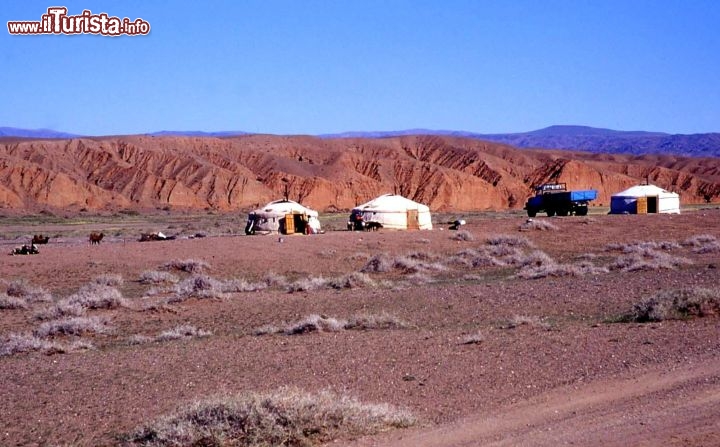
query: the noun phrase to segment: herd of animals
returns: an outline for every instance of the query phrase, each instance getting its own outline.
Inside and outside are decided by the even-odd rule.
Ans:
[[[49,243],[50,237],[42,234],[35,234],[32,238],[30,243],[13,249],[10,255],[22,255],[39,254],[39,249],[37,246]],[[159,241],[176,239],[174,236],[166,236],[161,233],[143,233],[138,240],[142,242],[149,241]],[[88,239],[90,245],[95,245],[100,244],[104,237],[104,233],[100,232],[90,232]]]

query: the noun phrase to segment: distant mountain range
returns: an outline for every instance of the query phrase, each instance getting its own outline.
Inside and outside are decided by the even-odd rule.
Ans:
[[[521,148],[562,149],[587,151],[597,153],[618,153],[638,155],[659,153],[698,157],[720,157],[720,133],[685,134],[671,134],[656,132],[632,131],[621,131],[583,126],[552,126],[543,129],[521,133],[487,134],[459,131],[419,129],[378,132],[351,132],[317,135],[324,139],[347,138],[368,138],[373,139],[412,135],[435,135],[461,137],[497,142]],[[0,127],[0,137],[12,137],[54,139],[76,138],[80,135],[71,134],[47,129],[30,130],[6,127]],[[146,135],[157,136],[230,137],[250,134],[242,131],[207,132],[199,131],[159,131]]]
[[[462,137],[491,141],[522,148],[561,149],[578,150],[599,153],[618,153],[638,155],[663,153],[697,157],[720,157],[720,133],[709,133],[685,135],[638,131],[621,131],[583,126],[552,126],[543,129],[522,133],[486,134],[458,131],[416,129],[386,132],[351,132],[321,135],[322,138],[382,138],[409,135],[436,135]]]

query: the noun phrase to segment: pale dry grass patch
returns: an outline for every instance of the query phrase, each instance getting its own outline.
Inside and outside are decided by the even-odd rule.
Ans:
[[[185,272],[193,274],[202,273],[210,268],[210,265],[206,262],[202,260],[188,259],[184,260],[174,260],[167,262],[161,266],[161,269],[166,270],[176,270]]]
[[[475,332],[470,334],[465,334],[460,341],[460,344],[480,344],[485,341],[485,337],[482,333],[482,332],[478,330],[478,331]]]
[[[86,334],[105,334],[110,332],[110,329],[107,318],[99,317],[71,317],[44,322],[33,332],[35,336],[43,338],[58,335],[74,335],[78,336]]]
[[[473,234],[467,230],[458,230],[449,238],[452,240],[464,242],[470,242],[475,240],[475,238]]]
[[[93,282],[97,284],[105,286],[118,287],[123,286],[124,282],[122,275],[118,274],[103,274],[94,278]]]
[[[30,352],[39,351],[45,354],[55,354],[76,352],[91,349],[95,349],[93,345],[87,341],[77,340],[71,343],[67,344],[42,339],[32,334],[22,334],[10,333],[4,340],[0,342],[0,357]]]
[[[253,331],[254,335],[282,334],[287,335],[294,335],[311,333],[316,332],[336,332],[344,330],[379,330],[406,329],[414,326],[399,318],[384,312],[379,314],[369,314],[365,313],[353,316],[347,319],[334,318],[326,315],[312,314],[298,321],[290,323],[284,323],[279,325],[273,324],[269,324],[258,328]]]
[[[28,304],[33,303],[52,302],[52,296],[48,291],[41,287],[31,285],[24,279],[20,279],[18,280],[14,280],[9,282],[6,287],[6,294],[11,297],[21,298],[25,300]]]
[[[541,219],[528,219],[527,221],[519,226],[519,231],[530,231],[534,230],[543,231],[555,231],[559,230],[559,227],[547,220]]]
[[[166,271],[161,271],[151,270],[142,272],[139,278],[139,282],[143,284],[174,284],[178,282],[179,278],[171,273]]]
[[[531,241],[524,237],[515,235],[497,235],[487,238],[485,242],[488,245],[503,245],[507,246],[516,247],[532,248],[535,246]]]
[[[0,293],[0,310],[8,310],[27,309],[28,305],[27,301],[23,298],[10,296],[4,293]]]
[[[634,305],[633,310],[627,315],[623,317],[623,321],[652,322],[675,319],[685,319],[693,317],[702,317],[710,315],[720,315],[720,290],[703,288],[684,288],[658,292]]]
[[[309,446],[327,442],[340,437],[355,437],[395,428],[410,427],[417,421],[409,412],[384,404],[367,404],[350,397],[326,391],[311,394],[294,388],[282,388],[275,391],[260,393],[249,393],[233,396],[220,396],[192,403],[124,437],[123,446],[140,445],[146,447],[210,446],[245,446],[252,447],[285,446]]]
[[[212,335],[211,332],[196,328],[195,326],[189,325],[180,325],[162,332],[154,339],[158,341],[166,341],[182,339],[186,339],[207,337]]]
[[[671,255],[667,253],[647,248],[643,249],[638,249],[628,254],[620,256],[609,266],[610,270],[617,270],[625,272],[646,271],[665,269],[671,270],[683,265],[690,265],[694,262],[686,258]]]

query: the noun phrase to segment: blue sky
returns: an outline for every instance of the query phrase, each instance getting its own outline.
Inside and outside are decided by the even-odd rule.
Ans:
[[[689,133],[720,132],[720,1],[551,0],[439,1],[373,0],[280,1],[270,0],[210,1],[43,1],[3,2],[0,14],[4,28],[0,34],[0,126],[53,129],[88,135],[132,134],[164,130],[242,131],[281,134],[309,134],[425,128],[493,133],[529,131],[556,124],[574,124],[617,129]],[[49,6],[66,6],[72,15],[83,10],[148,21],[152,29],[148,36],[105,37],[97,35],[10,36],[6,21],[39,20]]]

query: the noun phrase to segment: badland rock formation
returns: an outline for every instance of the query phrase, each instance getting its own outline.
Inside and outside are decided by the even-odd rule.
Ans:
[[[395,192],[430,206],[433,211],[496,210],[521,207],[532,192],[532,186],[546,182],[566,182],[571,189],[597,189],[600,197],[593,204],[608,206],[611,195],[633,185],[646,181],[679,193],[683,204],[717,201],[720,196],[720,158],[693,158],[659,154],[639,156],[568,151],[519,149],[506,145],[462,137],[413,135],[384,138],[323,138],[299,136],[245,135],[232,137],[129,136],[48,140],[6,139],[0,142],[0,207],[30,212],[45,209],[70,209],[96,211],[126,209],[185,209],[246,210],[283,197],[286,191],[289,198],[319,210],[345,210],[384,193]]]

